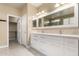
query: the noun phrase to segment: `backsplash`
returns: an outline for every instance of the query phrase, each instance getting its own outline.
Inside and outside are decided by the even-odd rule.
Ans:
[[[79,28],[64,28],[60,29],[33,29],[32,32],[35,32],[46,33],[59,34],[66,34],[75,35],[79,35]]]

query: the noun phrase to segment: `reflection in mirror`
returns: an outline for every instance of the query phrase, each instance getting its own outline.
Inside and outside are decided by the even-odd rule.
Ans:
[[[69,23],[70,22],[70,19],[71,17],[74,17],[74,8],[73,7],[66,9],[59,12],[53,13],[53,14],[44,17],[44,26],[57,26],[57,25],[64,25],[64,23],[68,23],[68,24],[71,24]],[[68,20],[68,21],[67,21]],[[65,22],[66,21],[66,22]]]
[[[42,19],[40,19],[42,18],[38,19],[38,27],[42,27]]]
[[[32,23],[33,23],[33,27],[36,27],[36,20],[33,20]]]

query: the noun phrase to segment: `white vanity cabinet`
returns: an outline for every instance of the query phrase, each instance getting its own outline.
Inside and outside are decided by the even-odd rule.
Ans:
[[[65,35],[53,35],[55,34],[52,35],[48,34],[36,33],[32,33],[32,40],[31,47],[32,47],[37,50],[46,55],[51,56],[78,56],[79,52],[78,54],[79,49],[79,45],[78,47],[79,41],[79,37],[67,36],[69,35],[65,36],[67,35],[63,36]]]
[[[79,49],[79,45],[78,47],[79,43],[78,40],[79,42],[78,38],[79,40],[79,38],[67,37],[63,37],[63,55],[66,56],[78,56],[79,52],[78,54]]]

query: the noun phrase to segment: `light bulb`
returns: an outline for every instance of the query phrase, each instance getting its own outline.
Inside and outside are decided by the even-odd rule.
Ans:
[[[43,13],[45,13],[45,11],[40,12]]]
[[[59,3],[62,4],[66,4],[64,3]]]
[[[61,5],[57,3],[56,2],[55,7],[59,7]]]

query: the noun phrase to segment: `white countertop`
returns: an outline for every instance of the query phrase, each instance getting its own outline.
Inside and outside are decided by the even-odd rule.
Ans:
[[[69,35],[65,34],[58,34],[46,33],[34,33],[32,34],[37,34],[48,35],[57,36],[66,37],[77,38],[79,39],[79,35],[71,35],[67,34]]]

